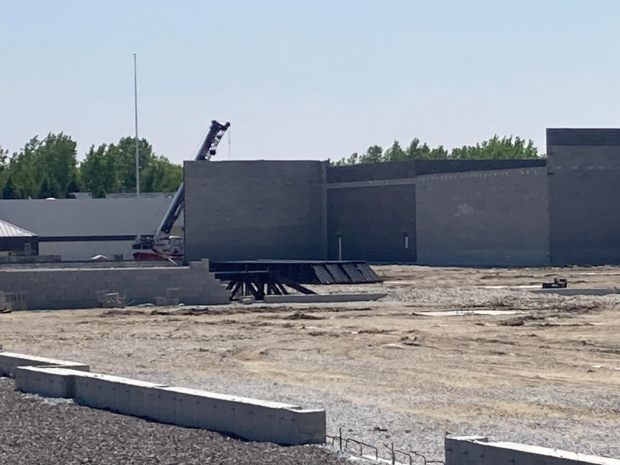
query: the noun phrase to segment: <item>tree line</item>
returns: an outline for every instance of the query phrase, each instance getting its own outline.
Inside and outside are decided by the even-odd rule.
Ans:
[[[45,138],[33,137],[18,151],[9,156],[8,151],[0,148],[0,198],[7,199],[42,198],[66,198],[75,192],[90,192],[96,199],[112,192],[135,193],[135,137],[123,137],[116,143],[91,146],[81,163],[77,158],[77,144],[71,137],[63,133],[50,133]],[[496,136],[472,146],[464,146],[448,150],[442,146],[432,147],[416,138],[404,148],[397,140],[385,150],[380,145],[372,145],[363,154],[355,153],[332,164],[337,165],[346,165],[420,159],[425,160],[508,159],[533,159],[543,157],[531,141],[516,137],[500,137]],[[138,141],[140,165],[140,187],[142,192],[175,192],[182,181],[182,166],[171,163],[165,156],[155,154],[151,145],[143,138]]]
[[[136,185],[135,174],[135,137],[122,137],[118,143],[102,144],[97,147],[91,146],[81,163],[77,158],[77,144],[71,137],[63,133],[56,134],[50,133],[45,138],[33,137],[18,151],[9,156],[8,151],[0,147],[0,198],[7,199],[46,198],[68,198],[74,192],[90,192],[95,197],[104,197],[107,193],[118,192],[135,192]],[[144,192],[173,192],[178,188],[182,180],[182,167],[171,163],[166,157],[155,154],[151,145],[144,139],[138,140],[140,167],[140,189]]]
[[[416,160],[461,160],[480,159],[484,160],[495,159],[533,159],[545,157],[539,153],[532,140],[526,140],[519,137],[500,137],[496,135],[489,139],[471,146],[463,146],[448,150],[442,146],[432,147],[416,138],[413,139],[409,145],[403,148],[397,140],[390,147],[385,150],[380,145],[372,145],[363,153],[354,153],[348,157],[338,160],[334,164],[338,166],[366,163],[377,163],[391,161]]]

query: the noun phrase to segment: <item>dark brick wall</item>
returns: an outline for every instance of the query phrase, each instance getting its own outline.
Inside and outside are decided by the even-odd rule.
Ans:
[[[338,258],[338,235],[342,237],[342,259],[357,259],[375,262],[414,262],[416,258],[415,188],[413,184],[407,185],[328,189],[328,230],[329,258],[334,259]],[[409,238],[407,243],[405,236]]]
[[[186,197],[185,214],[185,229],[186,257],[188,261],[206,258],[213,260],[287,259],[322,259],[326,256],[325,193],[324,166],[323,162],[307,161],[251,161],[195,162],[184,163]]]
[[[604,129],[550,129],[547,131],[549,164],[548,168],[551,236],[550,244],[552,263],[557,265],[576,264],[620,264],[620,130]]]
[[[418,177],[416,182],[418,258],[421,264],[438,265],[481,265],[486,266],[499,265],[504,266],[547,265],[549,261],[549,231],[546,169],[541,167],[512,170],[493,170],[482,172],[456,173],[424,176]]]
[[[416,175],[416,166],[414,161],[399,161],[394,162],[367,164],[362,164],[347,166],[329,167],[327,171],[327,183],[353,182],[375,180],[381,180],[411,178]]]
[[[419,175],[479,171],[526,168],[541,167],[546,166],[546,159],[536,159],[534,160],[416,160],[416,173]]]
[[[327,183],[357,182],[376,180],[404,179],[414,177],[418,175],[461,172],[538,167],[543,167],[547,164],[545,159],[538,159],[534,160],[424,160],[402,161],[346,166],[333,166],[328,168],[327,175]]]

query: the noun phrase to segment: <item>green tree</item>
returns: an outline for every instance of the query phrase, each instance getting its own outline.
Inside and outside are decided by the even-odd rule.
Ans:
[[[336,166],[354,165],[358,163],[359,158],[359,154],[356,152],[347,157],[332,163]]]
[[[377,145],[373,145],[368,148],[365,154],[361,155],[359,158],[359,163],[375,163],[384,161],[383,156],[383,148]]]
[[[66,198],[70,192],[79,190],[77,179],[76,143],[67,135],[50,133],[42,140],[35,136],[17,153],[13,154],[8,165],[7,176],[7,183],[10,178],[11,186],[6,192],[16,198],[30,198],[53,197]]]
[[[496,135],[491,138],[472,146],[465,146],[448,151],[441,145],[432,148],[426,143],[421,143],[418,138],[414,138],[404,151],[400,144],[397,140],[384,153],[379,145],[370,146],[364,155],[358,156],[356,152],[348,158],[344,158],[334,163],[339,166],[360,163],[375,163],[387,161],[406,160],[441,160],[452,159],[459,160],[480,159],[484,160],[493,159],[537,159],[545,156],[539,153],[532,140],[528,140],[517,137],[500,137]]]
[[[117,144],[101,145],[97,148],[91,147],[80,167],[80,179],[84,190],[91,192],[94,197],[104,197],[107,193],[116,192],[135,192],[135,138],[123,137]],[[182,167],[173,164],[163,156],[159,156],[154,153],[152,147],[145,139],[141,139],[138,144],[140,165],[140,186],[142,192],[172,192],[178,188],[182,180]]]
[[[443,146],[439,146],[435,148],[430,148],[427,143],[420,144],[420,140],[418,138],[414,138],[407,148],[406,152],[408,160],[425,160],[429,159],[431,160],[444,159],[448,158],[448,153]]]
[[[15,199],[15,191],[13,182],[11,177],[7,175],[7,178],[2,189],[2,198],[5,199]]]
[[[386,150],[382,160],[387,161],[401,161],[407,159],[407,153],[402,148],[398,141],[394,141],[391,147]]]
[[[182,182],[183,174],[183,170],[182,166],[173,164],[163,156],[157,156],[150,160],[148,165],[143,171],[141,179],[141,189],[145,192],[171,192],[176,191]]]
[[[119,192],[134,192],[136,189],[135,156],[136,147],[135,138],[131,137],[123,137],[116,145],[112,144],[108,146],[109,155],[115,159],[115,167],[120,183]],[[144,139],[140,139],[138,143],[140,171],[146,169],[155,156],[151,145]]]
[[[110,192],[119,192],[121,189],[121,182],[117,166],[117,158],[108,152],[108,146],[104,144],[96,148],[92,145],[80,167],[80,178],[83,189],[88,192],[91,192],[93,196],[99,198]]]
[[[2,194],[6,185],[8,177],[8,168],[7,164],[8,154],[8,150],[4,149],[0,145],[0,198],[5,198]]]
[[[452,159],[534,159],[541,157],[532,140],[526,140],[519,137],[501,137],[494,135],[493,137],[474,146],[465,146],[453,149],[450,155]]]
[[[43,171],[39,175],[41,179],[39,197],[50,197],[67,198],[71,192],[79,191],[79,187],[77,181],[78,174],[77,165],[76,142],[68,136],[61,133],[59,134],[48,134],[38,149],[35,156],[36,169]]]
[[[41,142],[36,135],[29,141],[25,145],[19,152],[12,155],[8,168],[9,174],[12,184],[13,198],[38,198],[42,181],[42,169],[36,164],[37,153],[41,145]]]

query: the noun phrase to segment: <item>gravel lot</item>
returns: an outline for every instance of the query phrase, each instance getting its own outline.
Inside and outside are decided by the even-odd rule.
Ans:
[[[394,266],[377,268],[386,279],[384,284],[353,287],[320,287],[320,292],[387,292],[387,297],[379,302],[345,304],[243,305],[215,306],[204,309],[151,307],[104,310],[22,312],[0,315],[0,342],[6,350],[87,362],[96,371],[169,384],[292,403],[326,410],[329,434],[343,427],[343,434],[383,447],[393,442],[399,449],[420,451],[432,459],[442,459],[444,432],[456,435],[486,435],[498,439],[620,458],[620,295],[565,297],[533,294],[520,286],[535,286],[554,277],[567,277],[570,287],[620,287],[620,267],[579,268],[476,269]]]
[[[345,462],[320,447],[282,447],[271,444],[246,442],[207,431],[165,425],[103,411],[78,406],[69,401],[48,400],[15,392],[13,382],[6,378],[0,378],[0,463],[4,465],[91,464],[129,465],[144,464],[259,464],[314,464],[337,465]]]

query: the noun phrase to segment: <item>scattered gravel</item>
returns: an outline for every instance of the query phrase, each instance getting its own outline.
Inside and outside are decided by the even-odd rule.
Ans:
[[[408,288],[394,286],[387,291],[390,300],[400,302],[407,302],[414,303],[419,306],[428,306],[445,307],[449,309],[461,308],[466,309],[484,308],[540,311],[551,310],[558,312],[569,312],[585,313],[589,311],[612,307],[620,304],[620,294],[612,294],[600,296],[565,296],[554,294],[536,294],[526,290],[505,288],[458,287],[448,288]]]
[[[343,438],[349,437],[378,447],[380,456],[388,459],[391,443],[400,450],[421,452],[430,460],[444,460],[444,435],[461,436],[487,436],[494,440],[502,440],[616,458],[620,456],[620,394],[597,393],[579,386],[558,385],[551,389],[533,386],[515,391],[509,382],[498,385],[496,389],[483,392],[471,392],[458,401],[454,392],[448,389],[428,393],[415,390],[400,393],[413,405],[417,403],[431,403],[440,408],[460,403],[470,406],[476,412],[465,421],[461,419],[451,421],[446,432],[446,423],[371,405],[365,398],[356,403],[342,398],[337,395],[326,397],[324,392],[282,384],[262,383],[252,379],[207,377],[201,376],[200,381],[185,379],[181,384],[213,391],[293,403],[303,397],[305,408],[324,408],[327,413],[327,429],[329,435],[337,435],[341,428]],[[500,399],[518,404],[537,399],[541,406],[540,413],[527,415],[509,415],[499,418],[487,409],[487,405],[495,403]],[[566,405],[578,410],[586,410],[598,413],[596,421],[578,420],[570,416],[548,415],[544,406]],[[169,378],[151,377],[152,381],[179,384],[180,380],[174,375]]]
[[[317,446],[282,447],[273,444],[246,442],[204,430],[184,428],[145,421],[140,419],[75,405],[70,402],[45,402],[36,396],[27,396],[14,391],[14,383],[6,378],[0,378],[0,463],[4,465],[89,464],[121,464],[125,465],[146,464],[324,464],[343,464],[344,460]]]

